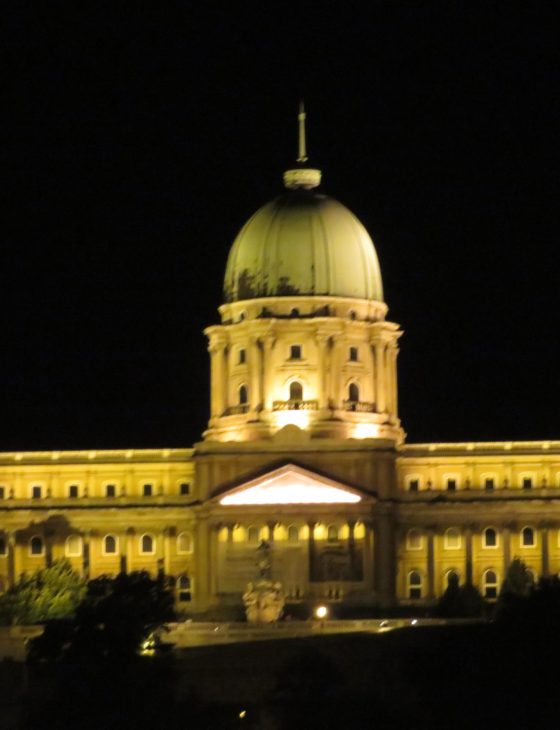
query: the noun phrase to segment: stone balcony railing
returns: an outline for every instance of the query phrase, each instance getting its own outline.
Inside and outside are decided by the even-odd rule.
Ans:
[[[224,415],[228,416],[231,415],[237,415],[244,414],[248,413],[249,409],[249,404],[239,404],[237,405],[231,406],[225,411]]]
[[[343,409],[346,411],[360,412],[371,413],[375,412],[375,403],[349,400],[345,400],[343,403]]]
[[[318,400],[287,400],[285,401],[273,401],[273,411],[300,410],[311,411],[318,410]]]

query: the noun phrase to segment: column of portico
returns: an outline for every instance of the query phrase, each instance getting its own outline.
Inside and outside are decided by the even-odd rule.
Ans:
[[[204,610],[208,605],[210,596],[211,574],[211,567],[209,564],[209,527],[207,515],[199,515],[197,520],[196,529],[195,558],[196,573],[195,596],[196,605],[199,610]]]
[[[163,566],[163,570],[165,575],[171,575],[171,560],[170,555],[171,551],[170,549],[171,535],[172,531],[175,532],[175,529],[170,527],[165,527],[162,532],[161,538],[162,540]]]
[[[364,539],[363,566],[364,573],[363,577],[365,590],[369,592],[373,589],[373,582],[374,578],[373,569],[373,544],[372,523],[364,521],[364,526],[365,530]]]
[[[215,597],[218,592],[218,552],[219,546],[218,539],[220,528],[220,524],[211,524],[209,530],[209,566],[210,570],[209,591],[210,597]]]
[[[379,512],[374,519],[375,530],[374,569],[375,588],[378,602],[384,606],[389,606],[395,601],[396,565],[395,524],[391,513]]]
[[[262,370],[260,342],[258,337],[254,336],[250,338],[249,347],[249,372],[250,376],[249,393],[249,400],[250,410],[254,415],[262,408],[262,387],[261,378]]]
[[[426,531],[427,543],[427,596],[428,600],[433,600],[435,596],[435,530],[433,527],[428,527]]]
[[[83,543],[82,568],[83,577],[87,580],[91,579],[90,578],[91,569],[91,530],[85,530],[82,537]]]
[[[308,579],[309,583],[314,582],[315,578],[315,543],[314,530],[316,525],[315,521],[308,521],[307,526],[308,524]]]
[[[465,583],[472,586],[473,580],[473,564],[472,549],[473,529],[471,525],[467,525],[464,530],[465,550]]]
[[[548,577],[550,573],[549,552],[549,523],[542,523],[540,535],[541,537],[541,573],[543,577]]]
[[[17,580],[18,575],[17,571],[16,556],[16,534],[15,530],[12,530],[7,533],[7,548],[8,552],[7,557],[8,581],[9,586],[13,587]]]
[[[386,381],[385,358],[384,354],[385,348],[384,342],[378,337],[373,340],[375,356],[376,385],[375,392],[375,399],[377,412],[382,413],[387,410],[386,399]]]
[[[511,534],[513,527],[511,524],[505,524],[502,530],[503,550],[503,577],[505,578],[511,562]]]
[[[52,566],[53,562],[53,546],[54,532],[49,529],[44,530],[44,534],[45,560],[45,567],[48,568]]]

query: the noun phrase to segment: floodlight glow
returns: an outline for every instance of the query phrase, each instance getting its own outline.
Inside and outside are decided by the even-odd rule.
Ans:
[[[294,425],[303,430],[304,430],[308,427],[310,419],[310,415],[309,411],[301,410],[287,410],[283,411],[278,411],[274,413],[276,425],[280,429],[288,425]]]
[[[324,605],[319,605],[315,610],[315,615],[318,619],[322,619],[326,618],[328,614],[328,610],[326,606]]]
[[[356,503],[362,500],[359,495],[334,486],[327,485],[305,479],[296,473],[284,475],[238,491],[224,496],[219,503],[223,505],[260,505],[283,504],[322,504],[345,503]]]
[[[379,435],[379,426],[376,424],[362,423],[364,424],[358,424],[354,427],[353,432],[353,437],[358,439],[377,438]]]

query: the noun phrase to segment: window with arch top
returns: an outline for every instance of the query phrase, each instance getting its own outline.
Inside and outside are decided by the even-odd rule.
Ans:
[[[289,388],[289,399],[296,401],[303,401],[303,385],[298,381],[291,381]]]
[[[154,554],[154,540],[152,536],[148,534],[144,534],[140,539],[140,554]]]
[[[483,537],[483,546],[488,548],[489,547],[497,547],[498,543],[498,537],[497,532],[493,527],[489,527],[484,530]]]
[[[258,527],[254,526],[250,526],[247,531],[247,540],[249,544],[259,544],[260,531]]]
[[[359,402],[359,397],[360,395],[359,390],[359,386],[353,382],[348,385],[348,400],[355,403]]]
[[[291,542],[298,542],[299,540],[299,528],[295,525],[290,525],[288,529],[288,541]]]
[[[33,536],[30,541],[29,546],[29,551],[31,555],[35,556],[39,556],[44,554],[44,543],[42,537],[38,536]]]
[[[247,386],[243,384],[239,387],[238,394],[238,399],[239,405],[246,405],[248,402],[248,393]]]
[[[483,594],[484,598],[491,599],[496,599],[498,594],[498,576],[495,570],[489,569],[484,572],[483,577]]]
[[[65,553],[67,557],[77,557],[82,555],[83,547],[83,543],[81,535],[77,534],[73,534],[68,536],[66,540],[65,549]]]
[[[188,575],[184,574],[179,576],[177,583],[178,599],[181,602],[191,602],[191,581]]]
[[[535,530],[531,527],[527,526],[522,529],[521,534],[521,543],[522,547],[534,547],[536,543],[535,536]]]
[[[105,535],[103,542],[103,553],[106,555],[113,555],[117,553],[118,543],[116,536],[112,535]]]
[[[418,599],[422,598],[422,578],[421,573],[417,570],[413,570],[408,573],[407,587],[408,597],[410,599]]]
[[[192,552],[193,548],[193,543],[192,536],[190,532],[181,532],[177,537],[177,549],[178,553],[188,553]]]

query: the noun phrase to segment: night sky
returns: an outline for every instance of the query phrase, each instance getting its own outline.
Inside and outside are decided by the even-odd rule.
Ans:
[[[400,412],[409,441],[560,438],[558,180],[558,46],[553,2],[370,2],[367,14],[359,3],[264,3],[114,2],[23,4],[7,13],[2,58],[10,80],[3,93],[1,279],[0,450],[189,446],[199,439],[208,417],[209,377],[204,326],[216,322],[226,258],[238,229],[257,208],[282,191],[281,174],[296,156],[296,111],[300,95],[306,98],[310,160],[323,169],[323,190],[351,208],[373,236],[380,259],[390,318],[404,327],[399,364]]]

